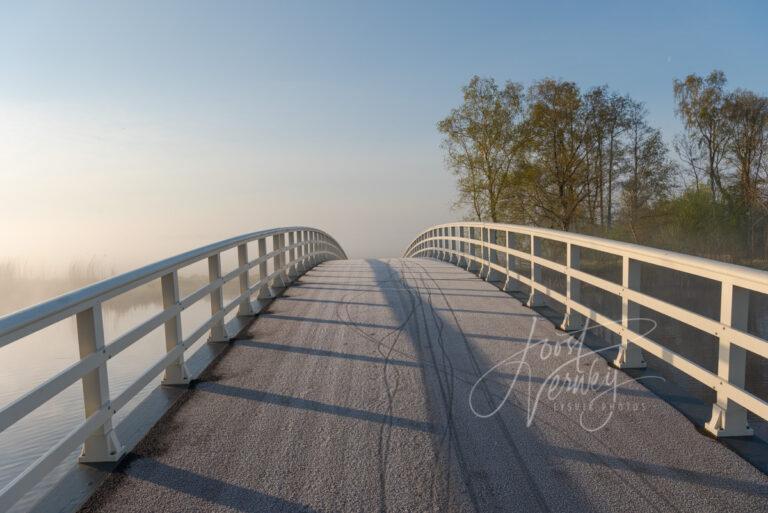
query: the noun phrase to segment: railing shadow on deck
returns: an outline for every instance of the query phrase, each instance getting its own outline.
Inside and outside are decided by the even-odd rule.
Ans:
[[[164,386],[188,386],[193,377],[185,361],[185,351],[208,332],[208,341],[213,343],[228,342],[251,322],[257,313],[296,278],[319,263],[331,259],[346,259],[346,254],[335,239],[321,230],[307,227],[287,227],[250,233],[199,248],[103,281],[0,318],[0,347],[13,343],[22,343],[25,337],[67,318],[76,318],[80,360],[0,409],[0,432],[11,426],[78,381],[82,381],[85,420],[49,449],[0,491],[0,511],[7,511],[65,458],[82,446],[79,462],[91,464],[116,462],[125,454],[125,448],[111,422],[117,411],[127,407],[133,398],[162,373]],[[156,280],[160,280],[163,310],[114,340],[106,340],[102,311],[102,304]],[[159,327],[164,327],[166,354],[147,369],[124,390],[114,397],[109,390],[108,361]],[[179,271],[200,261],[208,262],[209,283],[185,297],[180,296]],[[207,320],[185,337],[182,328],[181,312],[205,298],[210,298],[211,315]],[[237,251],[237,268],[226,273],[222,272],[222,252]],[[223,287],[231,281],[239,281],[239,295],[225,305]],[[256,249],[259,257],[249,258],[249,249]],[[258,271],[256,283],[250,281],[253,270]]]
[[[129,478],[141,480],[200,499],[207,503],[212,503],[245,513],[261,513],[267,511],[299,511],[311,513],[317,511],[304,504],[280,498],[214,478],[164,464],[150,457],[130,452],[116,472]]]
[[[616,241],[527,226],[467,222],[438,225],[421,232],[403,254],[407,257],[426,257],[446,261],[468,270],[522,300],[528,306],[539,310],[548,306],[554,309],[553,321],[560,314],[560,328],[577,331],[587,321],[600,327],[601,337],[591,337],[598,346],[612,345],[616,339],[620,350],[611,361],[635,377],[648,365],[675,383],[647,385],[678,408],[683,403],[672,398],[684,387],[704,402],[694,407],[678,409],[713,436],[730,439],[725,444],[768,473],[768,345],[768,316],[764,313],[768,300],[768,272]],[[659,324],[654,333],[644,333],[637,319],[649,317]],[[756,428],[760,436],[749,439]]]

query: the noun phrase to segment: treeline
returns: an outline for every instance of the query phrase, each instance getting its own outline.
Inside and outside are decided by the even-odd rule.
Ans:
[[[494,79],[475,77],[463,89],[464,102],[438,124],[450,168],[456,175],[459,195],[456,206],[466,209],[474,220],[530,224],[609,237],[726,260],[762,266],[768,253],[768,98],[743,89],[728,90],[724,73],[715,70],[707,76],[690,75],[673,83],[676,113],[683,124],[670,149],[659,130],[651,125],[643,103],[603,86],[582,90],[573,82],[546,78],[525,88],[518,83],[497,84]]]

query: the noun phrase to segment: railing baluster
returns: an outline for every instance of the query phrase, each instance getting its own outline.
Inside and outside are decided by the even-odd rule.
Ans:
[[[314,232],[311,232],[312,246],[312,251],[313,253],[317,252],[318,248],[318,242],[317,244],[318,237],[316,236],[318,236],[317,232],[312,231]],[[312,261],[313,266],[317,264],[318,262],[318,255],[314,255]]]
[[[315,258],[313,255],[314,249],[312,240],[313,240],[313,231],[306,231],[306,240],[308,241],[307,248],[307,252],[310,256],[307,262],[307,267],[309,268],[313,267],[315,262]]]
[[[305,252],[304,249],[304,230],[300,230],[296,232],[296,243],[298,244],[296,258],[297,258],[296,271],[299,275],[304,273],[305,269],[305,265],[303,261]]]
[[[280,243],[280,247],[281,251],[280,256],[280,264],[281,268],[285,268],[289,264],[288,257],[288,253],[285,249],[287,245],[286,242],[286,234],[281,232],[278,236]],[[282,269],[280,272],[280,277],[285,287],[289,286],[290,280],[288,274],[288,269]]]
[[[580,265],[580,247],[567,242],[566,247],[566,294],[565,315],[560,328],[567,331],[578,330],[584,327],[582,315],[572,309],[572,302],[580,303],[581,297],[581,282],[573,278],[571,274],[571,269],[578,269]]]
[[[525,306],[532,307],[542,306],[544,303],[543,295],[535,288],[535,284],[540,284],[542,280],[541,278],[542,272],[541,266],[535,262],[535,257],[541,256],[542,242],[540,238],[530,234],[530,253],[531,257],[530,262],[530,270],[531,288],[529,296]]]
[[[250,282],[248,266],[249,262],[247,242],[237,246],[238,256],[238,267],[242,272],[239,277],[239,289],[241,295],[246,294],[250,287]],[[254,315],[250,294],[243,299],[238,308],[238,315],[243,316],[249,316]]]
[[[450,246],[452,250],[451,262],[457,265],[459,261],[459,257],[457,254],[458,245],[455,239],[457,236],[457,231],[455,226],[452,226],[450,232],[453,239]]]
[[[744,289],[734,287],[732,283],[721,282],[721,313],[720,321],[723,327],[719,337],[718,354],[718,376],[724,381],[741,388],[745,388],[746,349],[731,343],[731,328],[746,332],[748,328],[749,298],[749,292]],[[747,411],[741,406],[728,399],[727,391],[717,389],[717,397],[713,409],[711,418],[705,425],[706,429],[717,436],[749,436],[753,434],[753,430],[748,426]]]
[[[268,273],[268,261],[265,257],[267,254],[267,242],[266,238],[260,238],[258,241],[258,258],[262,260],[259,265],[259,279],[262,283],[257,298],[261,301],[271,299],[272,295],[267,281]]]
[[[163,308],[167,310],[179,304],[180,300],[178,273],[177,271],[173,271],[161,277],[161,281]],[[179,358],[172,363],[166,368],[162,384],[167,385],[185,385],[189,384],[189,374],[186,367],[183,354]],[[182,335],[181,314],[179,313],[164,323],[165,340],[166,352],[171,352],[182,343]]]
[[[296,274],[295,259],[296,261],[296,250],[294,246],[295,242],[295,236],[294,232],[288,232],[288,244],[291,249],[289,249],[289,255],[288,262],[290,265],[288,272],[288,278],[292,282]]]
[[[477,273],[481,270],[481,264],[477,260],[478,256],[478,246],[474,242],[476,239],[476,228],[470,226],[470,238],[473,242],[470,243],[469,248],[469,253],[474,258],[468,259],[468,264],[467,268],[470,272]]]
[[[105,350],[104,330],[101,303],[77,314],[76,319],[79,350],[81,360],[94,353]],[[114,430],[110,419],[85,440],[79,462],[106,462],[117,461],[122,455],[124,450]],[[107,364],[105,361],[97,368],[82,377],[84,404],[84,410],[86,419],[103,409],[110,408],[110,397]]]
[[[482,228],[481,231],[481,256],[483,264],[479,275],[480,279],[486,279],[489,273],[490,267],[490,253],[488,245],[490,239],[489,236],[489,230],[486,228]]]
[[[488,253],[488,270],[485,278],[487,282],[497,284],[497,286],[503,289],[505,284],[507,275],[505,271],[504,275],[492,267],[492,265],[499,265],[498,251],[495,249],[489,248]],[[489,230],[489,239],[488,243],[494,245],[498,245],[498,231],[494,230]],[[506,257],[503,262],[506,266]]]
[[[273,296],[277,294],[277,291],[285,286],[280,276],[279,270],[282,266],[282,260],[281,258],[282,254],[278,252],[272,259],[273,265],[273,270],[275,274],[272,279],[270,284],[271,292]],[[272,250],[277,252],[280,248],[280,239],[279,235],[272,235]]]
[[[621,299],[622,309],[622,326],[621,345],[619,349],[619,353],[614,361],[615,365],[622,369],[629,369],[646,368],[646,363],[643,358],[642,351],[636,344],[632,343],[628,330],[639,332],[640,305],[629,301],[625,290],[641,290],[641,263],[625,255],[622,259],[622,295]]]
[[[208,258],[209,282],[212,284],[220,280],[222,275],[221,259],[220,252]],[[215,322],[211,328],[209,342],[226,342],[230,340],[225,329],[224,319],[223,317]],[[211,312],[212,316],[218,314],[223,308],[223,285],[219,284],[210,294]]]
[[[510,271],[517,272],[516,257],[507,250],[514,247],[514,243],[516,235],[514,232],[507,231],[505,238],[507,251],[505,252],[506,258],[505,266],[507,271],[503,290],[507,292],[520,292],[519,283],[510,276]]]

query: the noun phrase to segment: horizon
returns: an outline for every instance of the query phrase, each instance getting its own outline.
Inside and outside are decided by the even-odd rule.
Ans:
[[[426,226],[463,218],[453,209],[455,179],[446,168],[436,123],[461,103],[461,89],[473,75],[524,83],[551,77],[574,81],[583,89],[602,84],[645,103],[651,124],[661,129],[667,142],[682,128],[674,112],[672,79],[723,69],[732,88],[748,88],[765,95],[768,70],[756,65],[768,52],[768,37],[759,25],[768,15],[766,5],[752,1],[740,9],[689,2],[664,7],[659,1],[637,8],[595,2],[592,9],[487,3],[477,7],[394,4],[385,6],[232,4],[226,9],[175,2],[161,6],[140,2],[119,7],[87,4],[15,4],[0,19],[0,175],[3,259],[41,268],[64,268],[71,262],[96,260],[122,272],[220,239],[273,226],[312,225],[332,233],[353,257],[398,257],[413,236]]]

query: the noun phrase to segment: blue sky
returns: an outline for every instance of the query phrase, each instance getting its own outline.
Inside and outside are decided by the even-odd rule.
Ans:
[[[460,88],[475,74],[525,83],[548,76],[576,81],[583,87],[606,84],[647,104],[652,122],[670,138],[680,127],[673,114],[672,79],[694,72],[702,74],[716,68],[724,70],[732,86],[768,94],[768,4],[760,2],[198,2],[27,2],[0,3],[0,246],[3,257],[42,261],[53,251],[74,259],[95,255],[124,268],[237,233],[273,225],[313,224],[333,232],[354,256],[396,256],[422,226],[461,217],[451,209],[454,179],[444,168],[436,122],[460,101]]]

